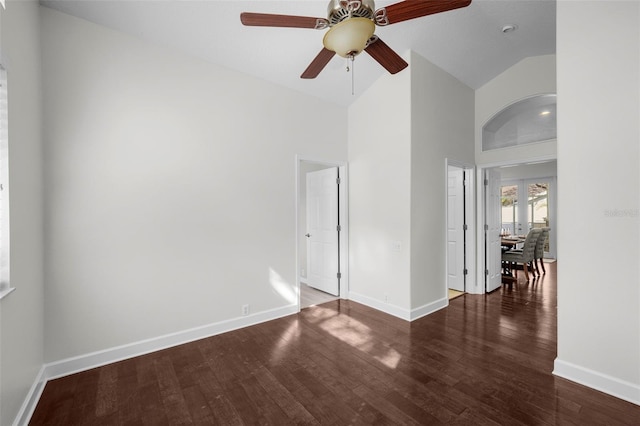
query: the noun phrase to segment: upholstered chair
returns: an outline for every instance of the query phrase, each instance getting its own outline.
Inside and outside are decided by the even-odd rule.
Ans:
[[[536,228],[530,230],[526,237],[521,250],[510,250],[502,253],[502,261],[511,264],[522,264],[526,280],[529,281],[529,264],[535,260],[535,251],[538,238],[542,232],[541,228]],[[516,272],[516,279],[517,277],[517,270]]]
[[[543,271],[543,273],[546,273],[543,260],[544,254],[544,247],[547,240],[549,236],[549,232],[550,228],[546,227],[541,229],[542,231],[539,236],[536,243],[534,258],[534,262],[535,266],[539,274],[538,264],[538,260]]]

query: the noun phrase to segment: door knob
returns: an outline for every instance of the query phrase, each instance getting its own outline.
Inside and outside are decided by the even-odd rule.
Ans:
[[[308,233],[304,235],[307,237],[308,238],[312,235]]]

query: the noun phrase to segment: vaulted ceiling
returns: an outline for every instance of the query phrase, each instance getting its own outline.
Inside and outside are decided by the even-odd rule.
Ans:
[[[348,105],[387,71],[365,53],[356,57],[351,73],[346,72],[347,60],[336,55],[315,80],[303,80],[299,76],[322,48],[323,30],[288,28],[246,27],[241,24],[239,16],[244,11],[318,17],[326,17],[328,1],[304,0],[291,1],[139,0],[40,0],[43,5],[146,40],[180,50],[210,62],[342,105]],[[474,0],[469,7],[376,28],[376,34],[404,58],[411,49],[475,90],[525,57],[555,53],[555,1],[541,0]],[[376,8],[390,5],[397,1],[376,1]],[[516,31],[503,33],[504,25],[515,25]]]

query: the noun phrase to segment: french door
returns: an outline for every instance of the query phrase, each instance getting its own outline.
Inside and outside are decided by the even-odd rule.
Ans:
[[[501,188],[501,230],[502,234],[519,235],[525,235],[533,228],[550,227],[550,237],[545,246],[545,256],[555,257],[555,249],[552,243],[555,239],[554,225],[555,211],[553,192],[555,184],[555,178],[539,178],[537,179],[529,179],[506,181],[502,181]]]

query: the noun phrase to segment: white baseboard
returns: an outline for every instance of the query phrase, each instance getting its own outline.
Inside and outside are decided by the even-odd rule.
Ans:
[[[411,310],[410,322],[411,321],[415,320],[430,314],[446,307],[450,304],[447,296],[444,298],[440,299],[417,308]]]
[[[354,301],[378,310],[397,317],[405,320],[410,321],[410,311],[400,307],[354,292],[349,291],[349,300]]]
[[[298,305],[295,304],[211,324],[124,345],[45,364],[42,368],[35,382],[27,396],[19,413],[14,422],[14,426],[27,425],[35,409],[47,381],[94,368],[190,342],[290,315],[298,312]]]
[[[553,374],[566,379],[586,386],[621,399],[635,404],[640,406],[640,385],[629,382],[595,371],[567,362],[561,360],[556,358],[554,362],[554,367]]]
[[[409,310],[357,293],[353,292],[349,292],[349,299],[368,306],[386,313],[408,321],[412,321],[432,313],[445,307],[448,306],[448,298],[444,298],[436,301],[411,310]]]
[[[40,370],[21,407],[13,422],[13,426],[27,426],[31,418],[46,384],[46,380],[44,378],[44,365]]]

